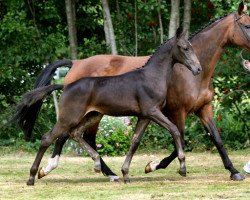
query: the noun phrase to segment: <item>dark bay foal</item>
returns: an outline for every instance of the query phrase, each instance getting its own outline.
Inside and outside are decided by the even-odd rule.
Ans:
[[[171,134],[174,140],[177,150],[180,163],[180,174],[186,175],[185,158],[182,146],[181,136],[176,126],[166,117],[162,114],[161,109],[165,106],[168,84],[171,79],[173,64],[177,62],[185,65],[196,75],[201,71],[201,67],[190,43],[185,39],[184,34],[177,30],[177,35],[165,43],[161,45],[145,65],[144,67],[138,69],[119,76],[103,77],[93,77],[83,78],[73,83],[66,86],[61,97],[59,107],[60,108],[59,119],[51,131],[43,136],[40,147],[34,162],[30,170],[30,176],[27,185],[34,185],[35,176],[43,156],[48,147],[57,139],[64,134],[67,133],[85,149],[95,162],[95,171],[101,171],[100,155],[82,138],[82,133],[102,118],[103,115],[120,116],[137,116],[138,120],[131,144],[130,150],[122,167],[122,171],[125,183],[129,181],[128,173],[131,160],[137,144],[149,121],[152,120],[168,130]],[[25,95],[24,101],[20,105],[19,109],[45,97],[47,94],[56,89],[62,89],[64,85],[51,85],[36,89]]]

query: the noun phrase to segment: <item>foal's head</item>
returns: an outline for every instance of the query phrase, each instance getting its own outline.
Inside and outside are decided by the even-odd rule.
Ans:
[[[198,59],[193,49],[191,44],[185,37],[185,35],[186,31],[182,31],[180,30],[182,29],[178,28],[175,39],[175,44],[173,48],[173,57],[177,62],[187,66],[192,72],[194,75],[198,75],[202,70],[202,68]]]

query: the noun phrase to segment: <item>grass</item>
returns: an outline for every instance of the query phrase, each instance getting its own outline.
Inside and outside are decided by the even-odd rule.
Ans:
[[[34,159],[35,155],[22,152],[15,153],[4,153],[0,154],[0,200],[13,199],[17,200],[21,199],[38,200],[40,199],[61,200],[67,199],[72,200],[76,199],[97,200],[103,199],[104,200],[142,200],[193,199],[250,199],[250,176],[246,176],[245,181],[235,182],[229,179],[229,172],[225,170],[218,154],[209,152],[199,153],[186,153],[186,161],[188,173],[187,177],[181,177],[177,172],[179,165],[177,160],[172,163],[167,169],[158,171],[148,174],[144,174],[144,168],[147,162],[154,160],[158,160],[164,157],[164,154],[150,154],[142,153],[135,156],[131,165],[130,172],[131,184],[124,184],[122,181],[118,182],[111,182],[101,174],[96,174],[93,169],[93,162],[90,158],[62,156],[59,167],[50,174],[42,179],[38,180],[36,178],[35,186],[25,186],[29,175],[29,169]],[[236,168],[245,175],[242,168],[249,158],[249,151],[240,151],[235,152],[230,152],[230,157]],[[104,157],[104,159],[117,174],[121,176],[120,169],[125,157]],[[47,153],[42,161],[41,166],[45,165],[49,156]]]

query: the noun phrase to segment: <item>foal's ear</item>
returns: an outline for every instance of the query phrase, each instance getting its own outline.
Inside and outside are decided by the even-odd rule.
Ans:
[[[240,15],[244,14],[242,13],[247,11],[247,8],[243,1],[242,0],[239,4],[238,9],[238,14]]]
[[[180,27],[176,30],[176,38],[180,38],[183,31],[183,29],[184,28]]]
[[[176,35],[177,39],[182,38],[180,37],[185,37],[186,33],[187,33],[187,29],[183,29],[183,27],[179,27],[176,32]]]

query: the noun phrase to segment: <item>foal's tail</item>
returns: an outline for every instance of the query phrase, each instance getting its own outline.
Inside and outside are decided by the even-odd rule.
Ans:
[[[29,115],[31,114],[31,115],[36,117],[38,113],[37,111],[36,115],[33,115],[34,108],[36,113],[37,110],[35,109],[38,108],[33,106],[37,104],[38,102],[40,106],[41,105],[44,98],[49,95],[49,94],[55,90],[58,90],[63,89],[64,85],[54,84],[55,85],[50,85],[42,87],[40,87],[29,92],[24,94],[22,100],[17,107],[16,113],[10,121],[11,122],[18,121],[18,125],[24,130],[28,130],[29,127],[26,127],[27,123],[26,122],[27,116],[30,120],[31,119]],[[32,132],[24,132],[25,134],[25,138],[26,140],[30,139],[31,135]],[[27,135],[27,133],[30,133],[30,135]]]
[[[34,127],[37,117],[42,105],[44,97],[53,91],[52,89],[51,91],[46,93],[46,95],[42,98],[37,98],[36,101],[32,100],[31,98],[32,92],[26,94],[26,95],[30,96],[30,102],[25,102],[29,104],[24,104],[25,99],[26,98],[28,101],[28,97],[25,97],[23,102],[19,105],[19,109],[17,114],[15,115],[11,121],[17,121],[19,126],[22,130],[24,133],[26,141],[31,139],[32,131]],[[57,68],[64,66],[72,67],[72,61],[70,60],[60,60],[46,66],[39,75],[36,80],[35,84],[34,89],[50,85],[53,78],[53,76]],[[56,90],[56,86],[49,88]],[[33,91],[35,94],[35,91],[39,91],[40,90],[35,90]],[[61,89],[64,87],[60,87],[57,89]]]

